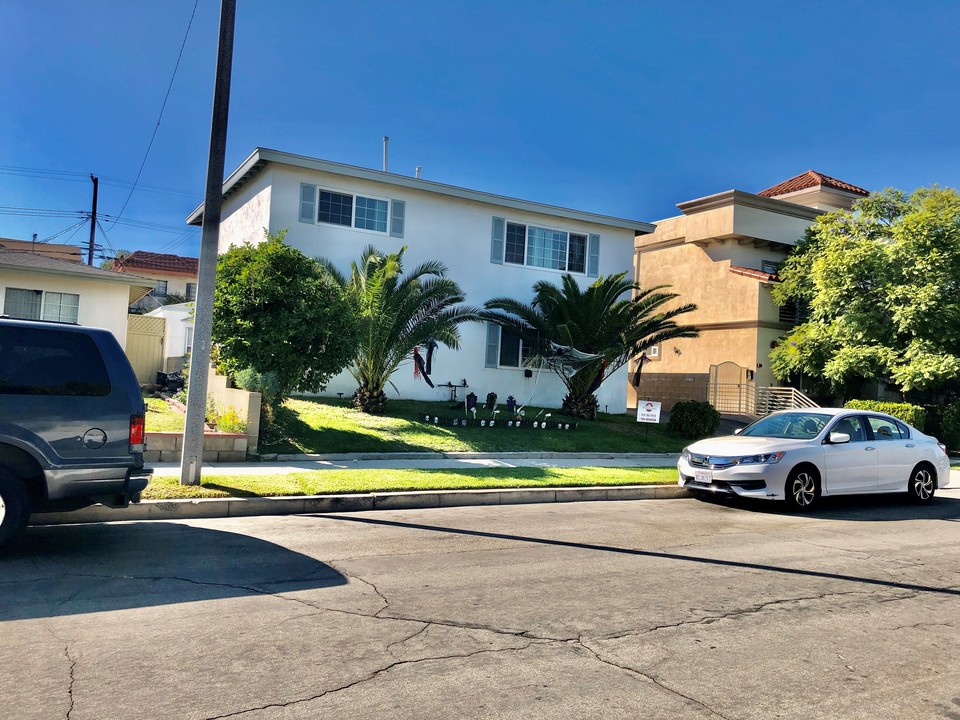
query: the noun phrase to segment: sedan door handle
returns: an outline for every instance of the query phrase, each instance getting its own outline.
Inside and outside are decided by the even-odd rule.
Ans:
[[[915,446],[915,444],[909,443],[905,445],[905,447],[910,448],[914,448]]]
[[[865,447],[866,452],[867,451],[871,451],[875,450],[875,447],[869,446]]]

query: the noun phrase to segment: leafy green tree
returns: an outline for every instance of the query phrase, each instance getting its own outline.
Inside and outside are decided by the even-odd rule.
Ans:
[[[355,406],[366,412],[382,412],[387,399],[383,388],[401,363],[412,358],[415,348],[433,341],[458,350],[460,342],[459,325],[478,319],[478,309],[460,304],[466,299],[458,285],[446,275],[447,269],[441,262],[426,262],[405,273],[402,261],[406,246],[396,253],[386,254],[369,245],[361,255],[360,261],[351,263],[351,274],[347,278],[328,260],[321,258],[320,262],[342,288],[359,320],[359,344],[349,368],[359,386],[353,397]]]
[[[847,394],[863,379],[892,382],[905,390],[956,390],[960,373],[960,235],[960,196],[954,189],[922,188],[909,196],[891,188],[855,203],[852,213],[837,211],[820,216],[780,270],[781,283],[772,292],[778,305],[797,300],[810,308],[809,320],[796,327],[772,353],[772,368],[780,379],[800,372],[824,382],[832,391]]]
[[[273,403],[278,405],[295,390],[318,391],[352,359],[357,343],[357,320],[340,287],[333,282],[319,263],[284,243],[285,230],[275,235],[266,234],[266,241],[256,245],[233,246],[219,257],[213,311],[213,341],[216,346],[220,366],[232,375],[251,367],[257,373],[272,374],[277,383]]]
[[[571,274],[563,274],[560,286],[542,280],[533,285],[534,298],[530,305],[511,298],[496,298],[487,302],[484,317],[519,336],[532,355],[528,363],[549,366],[562,380],[568,391],[562,406],[562,412],[578,417],[595,419],[598,407],[595,392],[603,382],[630,360],[653,346],[671,339],[698,337],[699,331],[692,326],[678,324],[674,319],[697,308],[692,303],[664,310],[666,305],[678,297],[677,293],[663,292],[664,286],[644,289],[626,279],[626,272],[598,279],[586,289],[582,289]]]

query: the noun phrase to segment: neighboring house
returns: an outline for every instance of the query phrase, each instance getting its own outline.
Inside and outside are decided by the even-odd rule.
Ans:
[[[165,320],[163,372],[169,372],[179,371],[183,369],[185,359],[190,353],[192,349],[194,325],[194,302],[172,304],[161,307],[145,313],[145,317],[157,317]]]
[[[84,256],[82,248],[74,245],[58,244],[34,241],[26,241],[0,238],[0,249],[28,252],[56,259],[77,263],[83,263]]]
[[[233,245],[262,242],[264,229],[274,233],[287,228],[286,242],[310,256],[328,257],[346,273],[368,243],[388,252],[409,246],[405,259],[409,268],[428,260],[441,260],[466,294],[466,303],[479,306],[493,297],[508,296],[529,302],[535,281],[559,282],[562,272],[571,272],[584,287],[599,277],[631,269],[635,235],[653,231],[650,224],[526,201],[392,173],[346,165],[258,148],[228,177],[223,187],[224,197],[219,252]],[[435,355],[432,377],[436,389],[414,378],[412,365],[402,367],[391,380],[402,398],[446,400],[452,389],[442,385],[468,383],[456,397],[473,391],[482,402],[488,392],[495,392],[502,404],[511,394],[521,403],[560,405],[564,387],[548,370],[532,372],[522,366],[523,350],[517,337],[502,333],[496,325],[468,324],[461,327],[462,343],[458,353],[440,346]],[[598,393],[601,411],[625,412],[625,368],[603,385]],[[325,392],[351,394],[357,384],[346,372],[334,379]],[[190,225],[202,224],[202,205],[187,218]],[[387,396],[396,397],[392,387]]]
[[[122,346],[126,348],[128,327],[127,320],[128,306],[136,301],[150,290],[149,282],[143,278],[118,273],[28,252],[0,249],[0,313],[16,318],[77,323],[82,325],[106,328],[114,334]]]
[[[849,209],[854,201],[868,195],[868,191],[811,170],[757,194],[733,190],[678,204],[682,214],[656,223],[656,232],[636,237],[635,276],[642,286],[669,285],[684,301],[697,304],[697,311],[682,317],[682,322],[696,325],[702,333],[697,339],[672,340],[650,350],[643,359],[639,387],[628,385],[628,403],[635,406],[637,399],[661,401],[667,411],[679,399],[710,400],[724,412],[750,415],[757,389],[776,385],[770,366],[769,353],[783,335],[800,320],[802,309],[792,306],[777,308],[770,294],[780,264],[819,214],[830,210]]]
[[[154,285],[150,293],[132,306],[133,310],[146,312],[163,305],[170,294],[189,302],[195,300],[196,296],[199,262],[197,258],[142,251],[135,251],[129,255],[114,260],[114,269],[119,272],[126,272],[153,279]]]

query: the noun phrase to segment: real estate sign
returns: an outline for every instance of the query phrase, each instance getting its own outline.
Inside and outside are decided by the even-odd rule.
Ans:
[[[637,421],[645,423],[659,423],[661,410],[661,402],[638,400],[637,413]]]

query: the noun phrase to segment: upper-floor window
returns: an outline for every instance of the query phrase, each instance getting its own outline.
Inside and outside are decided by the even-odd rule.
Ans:
[[[545,268],[597,277],[599,272],[599,235],[579,233],[508,221],[494,217],[491,251],[491,262],[500,264],[505,263]]]
[[[763,260],[761,266],[761,271],[773,275],[778,275],[780,267],[781,264],[779,262],[767,260]]]
[[[403,237],[405,220],[405,201],[384,199],[323,189],[311,184],[301,184],[299,218],[301,222],[330,224],[390,234],[395,237]]]
[[[196,300],[197,292],[197,284],[188,282],[186,284],[186,302],[192,302]]]
[[[79,295],[76,294],[17,288],[7,288],[5,292],[5,299],[3,312],[10,317],[31,320],[43,320],[72,323],[76,323],[78,319]]]

